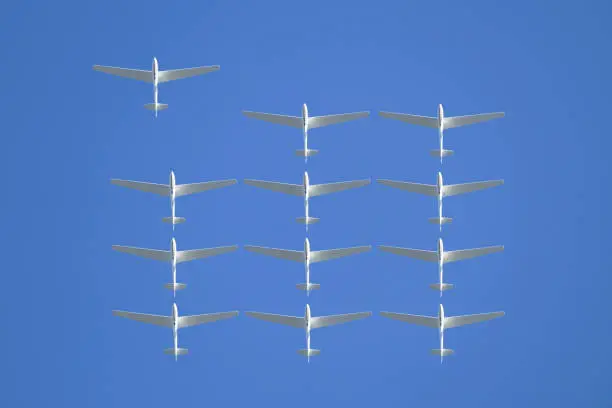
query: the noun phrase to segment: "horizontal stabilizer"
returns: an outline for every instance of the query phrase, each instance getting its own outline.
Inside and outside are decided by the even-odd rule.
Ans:
[[[309,157],[313,156],[319,152],[318,150],[314,149],[309,149],[307,150],[296,150],[296,155],[300,157]]]
[[[442,151],[438,150],[431,150],[430,153],[431,156],[440,158],[441,157],[446,157],[450,156],[454,154],[454,151],[452,150],[443,149]]]
[[[174,225],[178,224],[183,223],[186,221],[186,218],[182,217],[165,217],[161,220],[165,223],[169,223]]]
[[[438,217],[434,217],[428,219],[429,222],[437,225],[442,225],[452,223],[453,219],[449,217],[444,217],[440,218]]]
[[[174,348],[168,348],[164,350],[165,355],[166,354],[173,355],[184,355],[188,354],[188,349],[184,348],[179,348],[175,350]]]
[[[452,284],[445,283],[439,284],[441,283],[436,283],[434,284],[430,284],[429,287],[435,290],[440,291],[444,291],[449,290],[454,288],[454,285]]]
[[[157,104],[154,103],[144,104],[144,108],[148,110],[153,110],[153,111],[157,110],[158,111],[164,110],[168,108],[168,104],[159,103]]]
[[[299,223],[302,224],[310,225],[316,223],[320,221],[320,219],[315,217],[299,217],[295,220]]]
[[[320,284],[312,283],[308,284],[302,283],[304,284],[297,284],[296,287],[298,289],[308,291],[312,290],[316,290],[320,289]]]
[[[315,356],[320,354],[320,350],[316,349],[301,349],[297,351],[300,355],[308,357]]]
[[[454,350],[450,349],[432,349],[431,352],[431,354],[443,357],[452,355],[453,353],[454,355]]]
[[[166,288],[175,291],[181,290],[185,289],[187,285],[182,283],[168,283],[163,286]]]

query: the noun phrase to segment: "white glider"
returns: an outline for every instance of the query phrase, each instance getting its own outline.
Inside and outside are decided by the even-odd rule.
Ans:
[[[504,184],[504,180],[497,180],[449,185],[444,185],[441,172],[438,172],[437,181],[437,185],[432,185],[383,179],[378,179],[377,183],[402,190],[429,196],[433,196],[437,197],[438,203],[438,217],[429,219],[430,223],[438,224],[441,232],[443,224],[452,223],[452,218],[442,216],[442,206],[443,198],[472,192],[490,188]]]
[[[176,248],[176,240],[172,237],[170,250],[162,250],[150,249],[127,246],[113,245],[111,249],[121,252],[141,257],[170,263],[172,268],[172,283],[165,284],[165,288],[173,290],[174,296],[176,296],[176,291],[186,288],[186,284],[176,282],[176,265],[182,263],[190,261],[214,256],[224,254],[235,251],[238,247],[237,245],[219,247],[204,249],[185,250],[179,251]]]
[[[141,322],[165,327],[173,329],[173,337],[174,343],[172,348],[165,349],[163,353],[174,355],[177,362],[179,355],[184,355],[188,353],[188,349],[178,347],[178,330],[184,328],[213,322],[234,317],[238,315],[238,311],[223,312],[217,313],[183,316],[178,316],[178,308],[174,302],[171,316],[156,315],[130,312],[127,311],[113,310],[113,315]]]
[[[461,316],[445,317],[443,305],[440,303],[438,316],[436,317],[386,312],[379,312],[384,317],[409,323],[439,329],[440,348],[431,350],[432,354],[440,356],[440,362],[443,363],[443,357],[453,354],[454,350],[444,348],[444,330],[465,325],[487,321],[496,318],[504,316],[505,312],[502,311]]]
[[[438,129],[439,139],[439,150],[433,150],[429,153],[435,157],[439,157],[441,164],[443,158],[451,155],[455,152],[443,149],[443,134],[444,130],[477,123],[504,117],[504,113],[500,112],[451,117],[444,117],[444,112],[442,104],[438,104],[438,117],[428,117],[409,114],[386,112],[382,111],[378,114],[385,118],[399,120],[406,123]]]
[[[187,220],[183,217],[175,217],[175,199],[179,197],[221,188],[236,184],[237,180],[233,179],[186,184],[176,184],[174,171],[170,171],[169,185],[118,179],[111,179],[112,184],[137,190],[145,192],[157,194],[163,196],[170,197],[171,217],[163,217],[162,222],[171,223],[174,229],[176,224],[184,223]]]
[[[309,216],[309,198],[329,194],[360,187],[367,185],[371,183],[370,179],[322,184],[310,185],[308,174],[306,171],[303,177],[303,184],[294,184],[248,179],[243,180],[245,184],[269,190],[291,195],[302,197],[304,198],[305,213],[305,217],[296,218],[297,222],[302,223],[306,225],[306,230],[308,230],[308,225],[318,222],[319,218]]]
[[[304,251],[271,248],[258,246],[245,245],[244,249],[251,252],[282,259],[299,262],[303,262],[305,267],[305,283],[295,285],[299,290],[305,290],[308,296],[311,290],[315,290],[320,288],[320,284],[310,283],[310,264],[336,259],[365,252],[371,250],[371,246],[360,246],[348,248],[324,250],[315,251],[311,251],[309,239],[306,238],[304,244]]]
[[[247,316],[274,323],[286,325],[298,328],[304,329],[306,333],[306,349],[298,350],[298,353],[307,357],[307,361],[310,362],[310,357],[320,354],[320,350],[310,348],[310,332],[314,329],[341,324],[371,316],[372,312],[363,312],[347,314],[316,317],[312,317],[308,303],[305,309],[305,313],[304,317],[298,317],[274,314],[255,312],[244,312]]]
[[[304,150],[296,150],[296,155],[304,158],[307,163],[308,157],[318,154],[318,150],[308,148],[308,130],[325,126],[342,123],[362,118],[369,116],[369,111],[313,117],[309,117],[307,105],[303,104],[301,117],[248,111],[242,111],[245,116],[273,123],[302,129],[303,134]]]
[[[443,266],[448,263],[478,257],[485,255],[503,251],[504,245],[493,246],[471,249],[448,251],[444,250],[442,238],[439,238],[437,251],[414,249],[390,246],[385,246],[379,245],[378,248],[383,251],[397,255],[404,256],[425,261],[438,263],[439,277],[439,283],[430,285],[430,288],[440,291],[440,296],[442,296],[442,292],[446,290],[452,289],[454,285],[443,282]]]
[[[92,66],[94,70],[109,74],[153,84],[153,90],[154,102],[150,104],[145,104],[144,107],[155,112],[155,117],[157,117],[158,111],[168,108],[168,104],[158,103],[158,84],[175,80],[182,79],[205,74],[219,70],[221,66],[206,66],[191,68],[168,70],[159,70],[158,60],[153,57],[152,70],[144,70],[123,68],[97,65]]]

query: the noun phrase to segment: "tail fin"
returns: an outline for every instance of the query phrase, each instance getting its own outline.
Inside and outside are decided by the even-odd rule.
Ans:
[[[441,283],[436,283],[434,284],[430,284],[429,287],[435,290],[441,291],[441,292],[455,288],[453,284],[444,283],[440,284]]]
[[[316,155],[319,151],[315,149],[309,149],[305,150],[296,150],[295,154],[300,157],[310,157]]]
[[[165,217],[161,220],[165,223],[170,223],[174,225],[182,223],[183,223],[187,220],[183,217]]]
[[[431,150],[430,153],[431,156],[441,158],[450,156],[454,154],[454,151],[452,150],[442,149],[444,150]]]
[[[309,225],[319,222],[320,219],[315,217],[298,217],[296,220],[297,222],[302,224]]]
[[[434,217],[428,219],[429,222],[437,225],[441,225],[448,224],[452,223],[453,219],[449,217],[444,217],[440,218],[438,217]]]
[[[188,354],[188,349],[184,348],[177,348],[175,354],[175,349],[173,348],[168,348],[164,350],[164,354],[175,355],[175,357],[178,357],[180,355],[184,355]]]
[[[312,283],[307,284],[303,283],[301,284],[297,284],[296,287],[298,289],[307,291],[320,289],[320,284]]]
[[[454,354],[454,350],[450,349],[432,349],[431,352],[431,354],[436,355],[442,357],[450,356],[450,355]]]
[[[157,103],[158,104],[152,103],[148,103],[150,104],[145,104],[144,107],[145,109],[155,111],[155,110],[159,111],[164,110],[168,108],[168,106],[167,104]]]
[[[298,353],[299,354],[305,356],[309,358],[320,354],[320,350],[316,349],[301,349],[297,351]]]
[[[187,285],[182,283],[168,283],[163,286],[166,288],[175,291],[181,290],[185,289]]]

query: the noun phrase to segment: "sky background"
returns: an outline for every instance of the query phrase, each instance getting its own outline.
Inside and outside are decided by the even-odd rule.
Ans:
[[[609,2],[539,2],[274,1],[252,2],[202,1],[172,3],[156,1],[7,2],[0,17],[2,95],[0,102],[4,184],[2,233],[4,290],[0,300],[3,322],[0,407],[295,407],[542,407],[610,407],[610,324],[609,175],[610,55]],[[242,109],[299,116],[304,101],[312,116],[370,110],[374,115],[355,122],[312,130],[309,147],[321,150],[307,165],[312,183],[384,178],[433,184],[440,164],[427,153],[438,145],[436,131],[379,118],[379,110],[435,116],[437,104],[443,102],[447,116],[506,111],[505,119],[446,131],[445,147],[456,151],[442,166],[447,184],[503,178],[505,186],[445,200],[445,215],[455,218],[442,235],[449,250],[503,244],[505,252],[446,266],[445,278],[457,286],[442,298],[448,316],[504,310],[504,318],[447,331],[445,344],[457,352],[442,364],[428,350],[438,347],[437,331],[382,318],[378,311],[436,315],[440,296],[427,285],[437,281],[436,265],[376,251],[312,266],[311,280],[323,286],[309,298],[293,286],[304,281],[302,265],[245,252],[242,244],[301,249],[305,230],[293,220],[304,213],[301,199],[243,185],[244,177],[299,184],[305,167],[293,151],[302,147],[301,131],[243,117]],[[180,314],[251,310],[301,316],[308,300],[315,316],[373,310],[372,318],[312,332],[312,346],[323,351],[308,364],[295,351],[306,346],[303,331],[239,316],[234,319],[182,330],[178,339],[191,353],[177,362],[161,351],[172,344],[172,331],[111,316],[112,309],[169,315],[173,296],[163,285],[171,280],[169,265],[111,251],[112,244],[168,249],[172,230],[160,220],[170,212],[167,199],[110,185],[111,177],[165,183],[173,167],[179,183],[237,178],[239,185],[177,199],[177,215],[188,218],[174,233],[180,250],[239,244],[238,252],[179,265],[178,280],[189,285],[177,298]],[[434,199],[376,185],[313,199],[310,213],[322,220],[309,231],[313,250],[379,243],[434,250],[440,232],[426,220],[437,213]],[[93,64],[149,69],[154,55],[164,69],[220,64],[218,73],[160,85],[159,98],[170,107],[156,118],[141,105],[152,102],[151,85],[94,72]]]

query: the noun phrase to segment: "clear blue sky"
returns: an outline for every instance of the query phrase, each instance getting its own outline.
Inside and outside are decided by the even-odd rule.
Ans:
[[[0,20],[2,44],[2,130],[4,291],[0,299],[3,322],[0,406],[10,407],[307,407],[543,407],[609,406],[611,260],[608,255],[610,147],[610,5],[605,2],[471,2],[339,1],[189,2],[153,2],[15,2],[5,5]],[[309,298],[314,315],[374,311],[370,319],[313,332],[312,345],[323,352],[308,364],[294,351],[305,346],[303,331],[244,317],[180,331],[180,344],[191,352],[177,363],[161,351],[171,345],[171,331],[112,317],[112,308],[159,314],[171,313],[172,296],[162,285],[170,280],[169,266],[111,251],[112,243],[166,249],[172,230],[160,220],[169,213],[167,199],[111,186],[110,177],[165,183],[173,167],[180,183],[233,178],[254,178],[299,183],[305,164],[292,152],[301,147],[300,131],[244,118],[241,109],[298,115],[305,101],[314,116],[371,109],[371,118],[311,131],[310,144],[321,151],[307,166],[314,184],[371,177],[433,183],[440,164],[426,153],[436,147],[436,132],[377,117],[379,109],[434,116],[439,102],[450,116],[504,110],[506,118],[446,132],[446,146],[457,153],[444,164],[445,181],[452,183],[505,178],[505,186],[445,200],[445,213],[456,221],[443,232],[447,249],[504,244],[506,252],[447,266],[446,278],[457,287],[442,298],[448,315],[506,310],[503,319],[447,331],[446,344],[457,352],[442,365],[428,351],[437,346],[437,332],[378,317],[378,310],[435,315],[440,297],[426,285],[436,281],[436,266],[376,251],[312,267],[312,280],[323,286]],[[305,232],[293,219],[304,211],[300,199],[240,185],[177,200],[177,214],[189,220],[175,231],[180,250],[233,244],[301,248]],[[178,276],[189,287],[177,297],[181,314],[254,310],[300,316],[307,298],[293,286],[304,279],[301,265],[240,251],[179,266]],[[434,200],[375,185],[312,200],[310,213],[322,219],[311,231],[312,249],[383,244],[433,249],[439,232],[425,220],[436,213]],[[160,86],[160,101],[170,105],[156,120],[141,105],[153,101],[150,85],[93,72],[93,64],[149,69],[153,55],[164,69],[220,64],[220,72]]]

